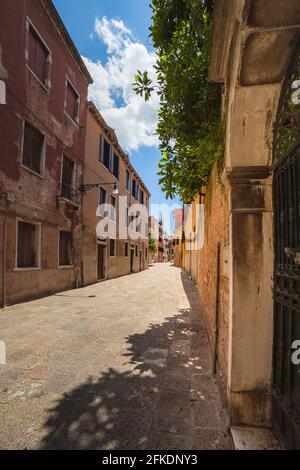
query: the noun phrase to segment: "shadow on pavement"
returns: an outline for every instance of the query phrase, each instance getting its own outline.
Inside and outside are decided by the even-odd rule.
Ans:
[[[148,439],[158,399],[159,384],[168,358],[168,352],[172,339],[176,336],[177,324],[185,321],[188,313],[184,311],[169,319],[162,324],[153,325],[143,334],[135,334],[127,338],[127,350],[124,354],[124,366],[129,365],[129,371],[123,372],[113,369],[109,369],[98,378],[92,376],[85,382],[62,396],[48,412],[48,418],[44,425],[46,435],[43,439],[41,449],[80,449],[84,450],[99,449],[137,450],[147,448]],[[187,357],[181,357],[184,362]]]

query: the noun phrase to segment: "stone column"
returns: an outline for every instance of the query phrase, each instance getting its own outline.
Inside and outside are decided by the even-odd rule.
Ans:
[[[273,329],[273,304],[272,297],[273,251],[272,181],[269,167],[236,167],[227,171],[231,186],[231,268],[232,272],[231,279],[229,369],[229,403],[231,423],[266,426],[270,424],[271,408],[272,343]]]

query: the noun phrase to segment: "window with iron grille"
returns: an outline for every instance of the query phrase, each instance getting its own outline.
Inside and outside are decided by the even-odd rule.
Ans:
[[[42,166],[44,143],[44,135],[40,131],[29,124],[30,123],[25,122],[24,127],[23,150],[22,162],[24,166],[39,174],[43,173],[42,172]]]
[[[79,103],[80,101],[78,93],[76,92],[74,88],[68,80],[67,79],[66,88],[66,92],[65,109],[68,115],[77,123],[79,122]]]
[[[116,240],[111,239],[110,242],[110,257],[115,257],[116,255]]]
[[[49,71],[49,64],[48,60],[50,53],[41,39],[31,24],[29,24],[28,37],[28,58],[27,63],[32,71],[36,76],[44,85],[48,87]]]
[[[39,267],[40,249],[40,225],[28,223],[22,221],[18,221],[17,230],[17,268],[35,268]]]
[[[63,159],[61,189],[61,193],[62,197],[64,197],[70,200],[73,200],[75,191],[74,190],[74,176],[75,166],[74,162],[65,156],[64,155]]]
[[[72,232],[60,231],[59,234],[59,266],[71,266],[72,264]]]
[[[119,168],[120,166],[118,154],[114,153],[113,160],[113,174],[117,180],[118,178],[119,180]]]

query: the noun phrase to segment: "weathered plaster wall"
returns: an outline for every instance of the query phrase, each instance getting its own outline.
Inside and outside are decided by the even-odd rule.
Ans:
[[[74,60],[56,27],[39,1],[12,0],[1,4],[0,29],[0,45],[2,52],[0,63],[0,70],[6,84],[6,105],[1,105],[0,114],[0,195],[5,194],[9,201],[7,207],[4,197],[0,202],[0,243],[2,255],[0,261],[1,303],[3,298],[3,276],[5,270],[6,292],[6,302],[12,303],[81,285],[81,211],[68,206],[58,207],[58,200],[63,152],[75,161],[76,167],[76,180],[75,185],[77,189],[82,181],[86,117],[87,81]],[[18,217],[30,222],[37,222],[42,224],[41,251],[41,269],[16,271],[15,261],[16,247],[16,221]],[[26,47],[26,19],[28,15],[48,46],[52,55],[51,78],[51,88],[48,92],[26,67],[25,55]],[[28,121],[45,135],[45,166],[42,176],[34,174],[22,166],[23,120]],[[58,229],[72,230],[74,238],[73,251],[74,267],[66,269],[58,269]],[[80,96],[80,120],[78,127],[64,114],[65,85],[66,75],[71,79]],[[3,248],[4,224],[6,207],[8,214],[7,253],[7,266],[3,267]]]

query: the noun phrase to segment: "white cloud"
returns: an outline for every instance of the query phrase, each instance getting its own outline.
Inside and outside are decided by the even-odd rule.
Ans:
[[[116,130],[120,144],[127,150],[136,150],[143,145],[150,146],[157,146],[158,141],[155,131],[157,123],[157,111],[159,103],[158,96],[154,93],[149,102],[145,103],[143,99],[135,94],[132,88],[132,84],[137,70],[148,70],[151,77],[156,85],[155,71],[153,67],[156,61],[156,54],[151,52],[141,43],[135,40],[131,31],[122,20],[102,18],[95,18],[94,38],[98,37],[107,47],[108,59],[106,65],[99,62],[94,62],[87,58],[83,58],[94,80],[94,84],[90,88],[90,98],[96,105],[109,125]]]

